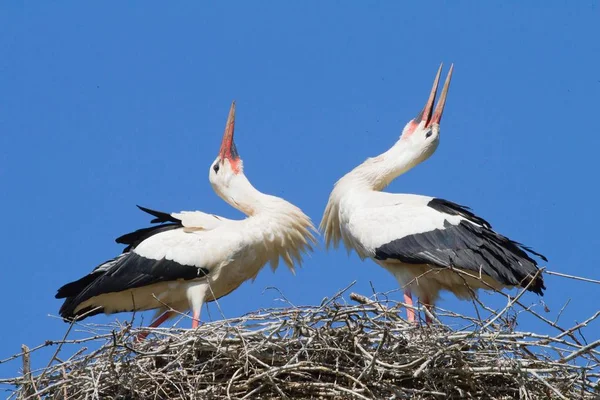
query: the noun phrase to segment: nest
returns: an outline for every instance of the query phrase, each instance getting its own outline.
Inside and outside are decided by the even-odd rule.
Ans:
[[[143,342],[135,338],[145,330],[128,324],[115,326],[79,325],[90,332],[89,338],[46,343],[31,351],[26,349],[10,359],[24,359],[24,370],[21,376],[0,382],[15,385],[10,398],[31,399],[286,399],[444,399],[448,398],[505,399],[598,399],[600,395],[599,378],[600,341],[585,343],[580,330],[599,316],[600,312],[574,327],[564,329],[528,308],[518,308],[518,299],[512,298],[503,310],[489,313],[487,318],[474,318],[437,309],[436,316],[441,319],[431,325],[412,325],[398,315],[403,304],[391,302],[376,296],[369,298],[352,293],[348,302],[339,294],[319,306],[266,309],[237,318],[205,323],[195,330],[156,327]],[[525,311],[546,321],[558,333],[554,336],[514,330],[515,318]],[[40,347],[59,344],[58,348],[49,366],[39,371],[29,371],[29,355]],[[60,360],[59,353],[70,346],[80,350],[66,360]]]

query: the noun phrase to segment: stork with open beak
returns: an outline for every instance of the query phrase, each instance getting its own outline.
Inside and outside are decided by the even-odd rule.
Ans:
[[[394,194],[381,191],[394,179],[429,158],[435,151],[439,143],[440,125],[453,70],[451,65],[437,107],[433,109],[442,67],[440,66],[427,102],[422,111],[406,125],[399,140],[387,151],[377,157],[368,159],[339,180],[330,195],[320,226],[325,235],[326,245],[337,247],[342,240],[348,250],[354,249],[361,259],[370,258],[393,274],[404,291],[404,302],[413,307],[412,293],[418,296],[422,304],[429,308],[438,299],[440,291],[447,290],[464,299],[475,297],[477,289],[497,289],[521,286],[542,296],[545,286],[537,264],[531,254],[547,261],[545,257],[522,245],[494,231],[488,222],[472,213],[469,208],[438,198],[408,194]],[[407,308],[408,321],[415,322],[415,313],[413,308]]]
[[[127,245],[122,254],[96,267],[91,273],[76,281],[67,284],[59,289],[56,298],[66,298],[59,314],[66,320],[80,319],[103,312],[109,314],[127,311],[157,310],[155,319],[150,326],[155,327],[177,314],[191,309],[193,316],[192,328],[198,327],[202,304],[229,294],[247,280],[254,279],[268,261],[274,271],[281,257],[293,274],[302,260],[302,253],[312,251],[311,245],[315,240],[312,234],[315,230],[309,218],[297,207],[281,198],[262,193],[252,186],[243,171],[243,164],[234,143],[235,104],[232,103],[218,157],[210,166],[209,181],[219,197],[248,216],[242,220],[232,220],[198,211],[171,214],[140,208],[155,217],[151,222],[160,224],[121,236],[115,241]]]

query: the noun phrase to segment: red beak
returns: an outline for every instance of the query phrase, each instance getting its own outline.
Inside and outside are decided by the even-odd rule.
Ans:
[[[436,75],[427,103],[423,109],[414,120],[418,125],[421,121],[425,121],[425,127],[428,127],[435,123],[439,125],[441,120],[452,75],[453,71],[453,63],[451,66],[446,79],[437,105],[432,116],[433,107],[435,100],[440,77],[443,64],[441,64]]]
[[[227,159],[231,162],[239,160],[239,155],[236,148],[234,141],[235,115],[235,101],[233,101],[230,109],[224,133],[220,150],[219,155],[222,160]]]

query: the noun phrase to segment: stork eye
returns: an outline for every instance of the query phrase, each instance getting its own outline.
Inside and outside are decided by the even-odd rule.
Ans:
[[[426,134],[426,138],[430,137],[432,134],[432,130],[429,130]]]
[[[220,167],[218,161],[213,167],[213,170],[216,172],[214,173],[218,173]]]

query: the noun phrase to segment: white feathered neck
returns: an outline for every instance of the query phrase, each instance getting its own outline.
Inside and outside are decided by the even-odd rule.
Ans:
[[[261,238],[261,242],[265,245],[264,249],[273,270],[277,268],[281,257],[292,273],[295,273],[295,265],[301,266],[302,260],[302,254],[313,250],[312,245],[316,242],[313,232],[318,232],[307,215],[303,213],[301,209],[282,198],[262,193],[251,184],[244,174],[240,173],[236,178],[236,182],[225,191],[217,192],[225,201],[248,216],[247,222],[256,226]]]
[[[416,146],[409,140],[405,140],[401,138],[387,151],[376,157],[369,158],[337,181],[331,193],[319,228],[324,234],[327,249],[331,244],[336,249],[343,238],[340,223],[340,205],[344,197],[359,192],[383,191],[395,178],[411,169],[428,158],[435,150],[437,146],[437,141],[430,146]]]

